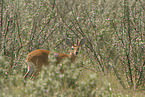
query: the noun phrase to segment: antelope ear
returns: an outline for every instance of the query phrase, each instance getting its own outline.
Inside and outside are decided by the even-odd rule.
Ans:
[[[83,38],[78,42],[78,46],[80,46],[84,44],[86,39],[84,38]]]
[[[71,41],[67,38],[65,38],[66,43],[68,46],[72,46],[72,45]]]

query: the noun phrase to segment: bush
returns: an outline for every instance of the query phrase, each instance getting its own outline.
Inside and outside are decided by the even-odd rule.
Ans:
[[[104,84],[102,88],[97,88],[97,84],[98,78],[96,73],[91,73],[87,71],[87,73],[87,75],[84,75],[84,79],[80,78],[82,77],[82,74],[80,73],[86,72],[86,71],[82,71],[80,67],[79,69],[78,66],[73,64],[71,66],[66,59],[65,61],[64,59],[63,66],[55,66],[52,64],[49,65],[51,66],[43,67],[42,70],[39,76],[34,80],[29,80],[31,79],[24,80],[22,74],[17,71],[14,71],[16,70],[12,68],[8,68],[6,67],[10,67],[8,62],[4,61],[4,60],[1,56],[1,63],[3,67],[0,68],[2,70],[3,68],[3,71],[1,71],[0,88],[0,96],[3,97],[3,96],[6,97],[13,96],[11,97],[22,96],[49,96],[47,97],[51,96],[55,97],[62,96],[81,97],[85,97],[92,96],[90,97],[101,96],[105,96],[122,95],[120,94],[116,94],[112,93],[110,83],[106,81],[106,82],[102,83]],[[64,69],[64,73],[62,75],[59,70],[62,68]],[[7,70],[11,70],[11,74],[10,71]]]

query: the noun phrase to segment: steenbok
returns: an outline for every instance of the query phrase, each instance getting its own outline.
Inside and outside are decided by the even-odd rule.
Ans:
[[[32,51],[29,53],[28,54],[26,58],[26,61],[28,65],[28,70],[27,72],[24,76],[25,79],[29,77],[30,77],[30,79],[34,78],[38,75],[41,70],[43,65],[49,65],[48,56],[50,53],[51,52],[47,50],[37,49],[33,51]],[[54,57],[56,58],[56,62],[55,63],[56,65],[60,63],[62,59],[67,58],[70,60],[70,63],[73,63],[75,60],[77,56],[78,52],[78,50],[79,46],[83,45],[85,42],[85,38],[81,39],[78,43],[78,45],[74,44],[72,44],[72,42],[68,39],[66,37],[66,44],[71,47],[70,53],[68,54],[58,53],[54,53]]]

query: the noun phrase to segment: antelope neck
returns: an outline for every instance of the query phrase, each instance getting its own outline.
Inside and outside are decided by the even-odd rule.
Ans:
[[[74,55],[76,54],[69,52],[71,53],[67,56],[70,58],[71,62],[72,62],[76,59],[77,55]]]

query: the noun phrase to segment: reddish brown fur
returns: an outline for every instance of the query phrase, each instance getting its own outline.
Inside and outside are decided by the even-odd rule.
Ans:
[[[53,55],[56,57],[56,65],[60,63],[62,59],[66,58],[67,56],[68,58],[68,55],[60,53],[57,53]]]
[[[43,65],[49,65],[48,56],[50,53],[50,51],[46,50],[36,49],[38,50],[35,50],[29,53],[26,58],[26,62],[28,63],[28,70],[26,74],[25,73],[24,78],[26,78],[30,76],[32,74],[34,74],[30,77],[33,78],[31,77],[36,77],[41,70],[41,69]],[[66,54],[59,53],[55,53],[54,55],[56,59],[56,65],[60,63],[62,59],[67,58],[69,58],[71,63],[74,62],[77,56],[78,55],[76,55],[78,51],[77,51],[80,45],[84,44],[84,39],[82,39],[79,43],[77,47],[76,43],[74,46],[72,46],[72,50],[70,50],[70,54],[66,55]],[[66,40],[66,42],[69,46],[73,45],[71,43],[69,40]]]
[[[27,55],[26,60],[27,61],[34,63],[36,67],[36,63],[37,65],[38,63],[40,68],[42,65],[48,65],[49,64],[48,60],[48,56],[49,52],[48,50],[44,50],[39,49],[35,50],[31,52]]]

